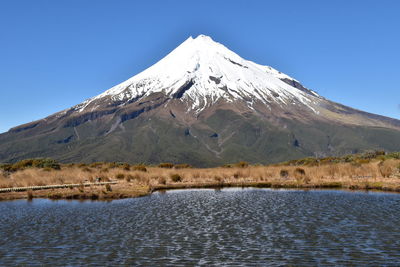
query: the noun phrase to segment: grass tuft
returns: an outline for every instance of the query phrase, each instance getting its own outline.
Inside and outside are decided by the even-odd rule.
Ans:
[[[163,168],[169,168],[170,169],[174,167],[174,164],[170,163],[160,163],[158,166],[158,167]]]
[[[290,175],[289,174],[288,170],[284,169],[283,169],[281,170],[280,171],[280,177],[282,178],[286,178]]]
[[[170,177],[173,182],[180,182],[182,181],[182,177],[178,174],[171,174]]]
[[[141,164],[139,165],[137,165],[133,166],[133,170],[136,171],[147,172],[147,169],[145,165]]]
[[[119,180],[121,180],[125,178],[125,175],[123,173],[119,173],[115,175],[115,178]]]

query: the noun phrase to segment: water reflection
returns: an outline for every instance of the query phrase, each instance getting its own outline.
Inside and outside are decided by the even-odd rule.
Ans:
[[[398,230],[400,210],[400,195],[373,193],[352,193],[340,191],[314,191],[226,188],[228,189],[176,190],[156,193],[147,197],[106,202],[52,201],[44,200],[0,202],[0,265],[31,265],[50,264],[54,266],[77,265],[110,266],[121,265],[171,265],[176,266],[199,265],[344,265],[400,265],[400,234]]]

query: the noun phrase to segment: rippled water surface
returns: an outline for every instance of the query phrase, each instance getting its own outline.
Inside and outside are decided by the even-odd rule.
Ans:
[[[17,265],[88,266],[144,265],[148,266],[167,265],[174,266],[209,265],[251,265],[355,265],[387,265],[400,266],[400,194],[360,193],[337,191],[297,191],[250,189],[225,189],[221,190],[201,190],[169,191],[163,194],[157,193],[147,197],[106,202],[53,201],[45,200],[0,202],[0,265],[13,266]]]

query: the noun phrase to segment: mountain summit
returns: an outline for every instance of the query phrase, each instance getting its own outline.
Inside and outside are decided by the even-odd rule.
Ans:
[[[151,67],[106,91],[71,108],[57,113],[41,120],[13,128],[0,136],[0,161],[14,161],[30,157],[52,157],[65,162],[119,161],[157,163],[165,161],[184,162],[199,166],[212,166],[242,160],[258,163],[267,163],[307,156],[324,156],[356,152],[371,149],[400,150],[400,121],[356,110],[330,101],[320,96],[314,91],[306,88],[298,81],[268,66],[260,65],[242,58],[221,44],[204,35],[194,38],[190,37],[165,57]]]
[[[310,104],[319,97],[316,93],[301,87],[297,89],[294,85],[300,85],[296,80],[270,67],[261,65],[245,60],[221,44],[213,41],[210,37],[201,34],[196,38],[189,38],[159,62],[139,74],[95,97],[86,101],[77,107],[81,111],[92,107],[101,99],[110,102],[120,102],[125,103],[133,100],[139,100],[154,93],[163,93],[172,98],[178,98],[188,104],[187,108],[198,113],[222,99],[226,101],[244,100],[249,102],[249,108],[255,100],[266,104],[275,102],[283,104],[296,101],[312,108]]]

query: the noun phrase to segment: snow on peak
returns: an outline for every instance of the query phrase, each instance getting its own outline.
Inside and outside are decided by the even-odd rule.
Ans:
[[[292,78],[268,66],[260,65],[244,59],[221,44],[212,40],[210,36],[200,35],[195,38],[190,37],[157,63],[140,73],[97,96],[86,101],[77,107],[82,112],[91,102],[106,97],[110,97],[112,101],[124,102],[134,99],[138,99],[148,96],[153,93],[162,92],[171,97],[179,98],[190,103],[189,108],[198,112],[222,98],[229,102],[239,99],[252,103],[257,100],[267,104],[273,101],[283,105],[293,104],[293,100],[297,100],[313,109],[310,104],[318,95],[310,90],[311,94],[290,85],[287,81],[298,82]]]

